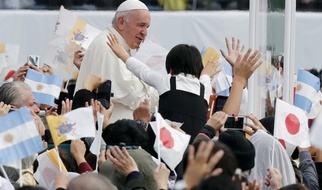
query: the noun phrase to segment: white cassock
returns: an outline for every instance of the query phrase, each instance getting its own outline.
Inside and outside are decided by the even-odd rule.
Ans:
[[[118,39],[123,45],[124,49],[129,53],[130,49],[123,38],[113,27],[109,27],[108,29],[100,33],[92,42],[86,51],[78,76],[75,91],[82,89],[83,84],[88,74],[100,74],[104,78],[106,77],[112,81],[112,92],[115,95],[111,99],[114,105],[113,113],[111,118],[111,122],[115,122],[116,120],[125,118],[129,119],[133,119],[133,110],[138,107],[140,103],[144,101],[145,98],[149,98],[151,107],[154,108],[158,103],[159,96],[156,90],[146,84],[135,76],[127,69],[125,64],[122,60],[118,58],[106,43],[108,34],[112,33],[116,35]]]

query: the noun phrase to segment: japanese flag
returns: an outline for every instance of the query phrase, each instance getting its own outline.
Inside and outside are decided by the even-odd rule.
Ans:
[[[177,165],[181,162],[183,155],[189,143],[190,137],[190,135],[185,134],[169,126],[159,113],[156,113],[156,122],[150,122],[152,128],[156,136],[154,147],[155,150],[167,165],[173,170],[174,170]]]
[[[277,98],[276,107],[274,130],[274,136],[279,139],[281,139],[290,143],[296,146],[301,146],[299,147],[305,148],[310,146],[309,137],[308,118],[303,110],[295,106],[289,104]]]
[[[322,137],[322,111],[320,111],[318,115],[314,121],[314,122],[311,127],[310,136],[310,140],[312,144],[312,145],[321,150],[322,150],[321,135]]]

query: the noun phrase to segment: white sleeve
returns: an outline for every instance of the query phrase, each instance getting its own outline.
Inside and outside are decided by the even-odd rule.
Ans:
[[[199,79],[200,82],[204,85],[205,89],[204,99],[208,101],[206,102],[209,103],[209,99],[211,94],[212,94],[212,87],[210,81],[210,77],[207,75],[201,75]]]
[[[163,74],[153,70],[149,67],[140,61],[133,57],[130,57],[130,58],[126,60],[126,65],[129,70],[137,77],[143,81],[147,84],[153,87],[160,93],[160,91],[163,87],[163,81],[167,78],[166,75]]]

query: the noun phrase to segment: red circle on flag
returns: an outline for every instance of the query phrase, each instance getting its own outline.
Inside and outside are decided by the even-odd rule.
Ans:
[[[13,78],[13,76],[16,72],[14,70],[10,70],[5,77],[4,80],[5,81],[9,80],[12,76]]]
[[[295,115],[291,113],[287,115],[285,119],[285,123],[287,130],[290,134],[294,135],[298,133],[300,128],[300,122],[296,115]]]
[[[284,148],[285,150],[286,148],[286,144],[284,140],[282,139],[278,139],[278,140]]]
[[[174,146],[174,140],[171,134],[171,132],[164,127],[163,126],[160,130],[160,139],[164,147],[168,148],[169,149],[173,148]]]

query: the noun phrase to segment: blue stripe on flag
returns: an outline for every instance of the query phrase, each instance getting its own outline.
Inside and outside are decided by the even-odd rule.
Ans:
[[[309,72],[302,69],[298,69],[298,73],[297,80],[298,81],[305,83],[310,86],[312,86],[317,92],[320,88],[320,82],[319,78]]]
[[[60,89],[63,81],[59,76],[55,75],[43,75],[43,74],[32,69],[28,69],[26,77],[27,78],[34,81],[44,83],[49,85],[52,84],[58,86]]]
[[[35,137],[28,139],[17,144],[15,144],[11,146],[4,149],[0,150],[0,163],[6,163],[20,159],[21,159],[38,152],[44,149],[43,146],[40,136],[35,136]]]
[[[221,92],[216,93],[219,95],[228,96],[229,96],[230,90],[230,88],[229,88]]]
[[[18,126],[23,125],[23,124],[33,120],[29,109],[25,107],[23,107],[18,110],[11,112],[5,115],[0,117],[1,125],[0,129],[0,133],[11,129],[15,127],[12,126]]]
[[[37,103],[45,104],[48,105],[55,106],[54,99],[55,101],[55,97],[49,94],[42,93],[36,92],[33,91],[32,93],[37,101]]]
[[[295,94],[294,102],[294,106],[295,105],[300,108],[306,111],[308,112],[306,113],[310,113],[310,112],[312,105],[312,101],[306,97],[298,94]]]
[[[232,68],[230,64],[225,62],[223,65],[224,70],[226,74],[227,75],[232,76],[233,75],[232,70]]]

